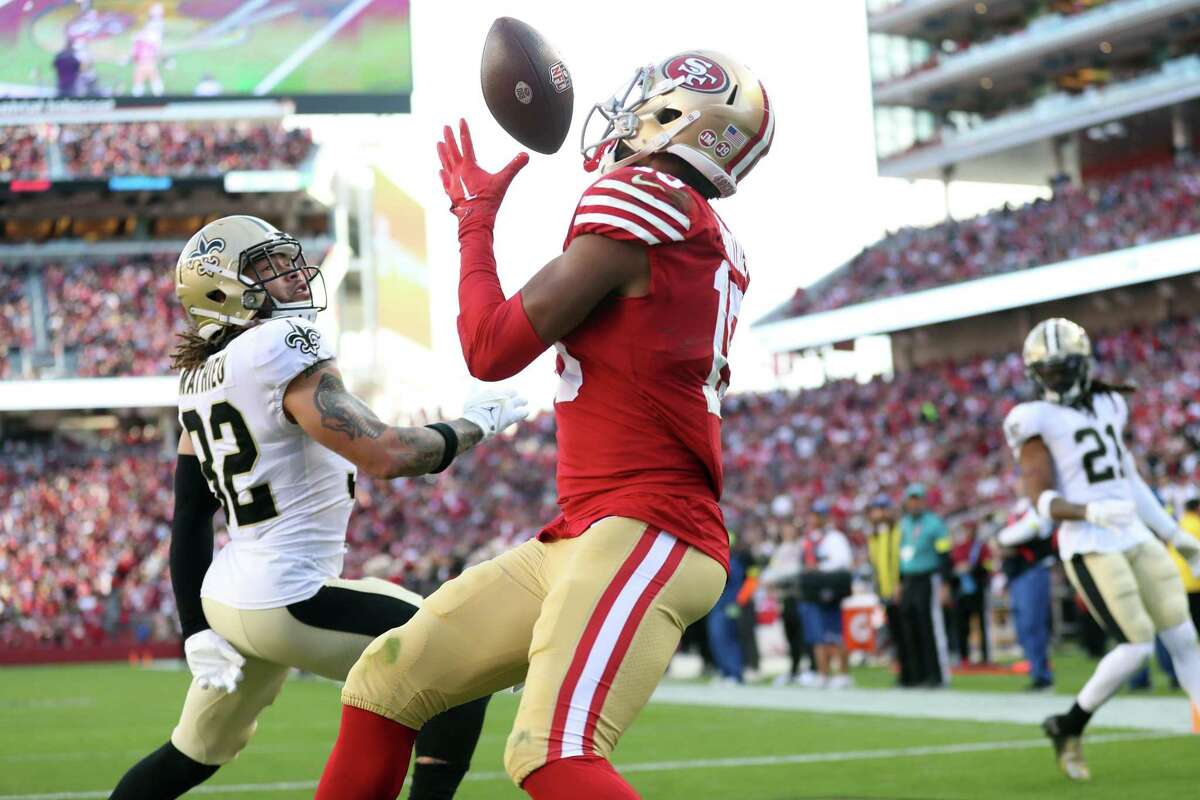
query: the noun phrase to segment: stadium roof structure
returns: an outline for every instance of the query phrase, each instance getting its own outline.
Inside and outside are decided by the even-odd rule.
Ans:
[[[753,325],[762,342],[774,353],[787,353],[877,334],[888,334],[1013,309],[1191,274],[1200,270],[1200,235],[1191,235],[1035,268],[1006,273],[792,318],[767,318]]]
[[[1172,107],[1200,96],[1200,62],[1195,41],[1200,22],[1200,0],[1112,0],[1073,14],[1049,13],[1027,17],[1026,4],[1003,1],[910,0],[869,16],[879,173],[888,177],[958,179],[1037,184],[1056,173],[1071,173],[1089,155],[1071,151],[1071,135],[1154,110]]]
[[[1194,160],[1200,146],[1200,0],[1085,0],[1034,4],[1017,0],[903,0],[889,4],[867,0],[878,169],[881,176],[1060,186],[1119,176],[1131,170]],[[894,296],[865,299],[848,306],[796,316],[788,302],[753,326],[772,352],[785,353],[850,341],[861,336],[898,333],[1200,272],[1200,236],[1183,237]],[[820,307],[821,296],[852,276],[847,265],[806,289],[807,307]]]

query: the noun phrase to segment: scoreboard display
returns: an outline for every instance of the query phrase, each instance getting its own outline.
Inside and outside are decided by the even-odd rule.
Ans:
[[[0,44],[6,56],[0,63],[0,116],[76,109],[102,114],[104,110],[168,103],[258,98],[290,100],[298,113],[407,113],[412,86],[409,0],[16,0],[0,4]]]

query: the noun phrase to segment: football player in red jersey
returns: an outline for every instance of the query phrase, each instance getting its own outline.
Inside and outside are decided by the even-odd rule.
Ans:
[[[525,681],[525,687],[504,758],[511,778],[536,800],[637,797],[607,760],[620,735],[648,700],[687,626],[710,610],[727,580],[728,541],[719,504],[722,486],[720,403],[729,380],[727,352],[748,278],[743,252],[708,202],[731,194],[771,145],[775,117],[762,86],[743,66],[718,53],[696,50],[639,70],[623,94],[595,107],[607,129],[584,153],[604,174],[582,194],[562,252],[508,299],[497,278],[492,242],[493,223],[508,184],[529,159],[523,152],[496,175],[477,167],[467,125],[438,145],[444,186],[458,219],[461,254],[459,333],[470,373],[492,382],[516,374],[551,345],[559,353],[557,397],[559,515],[537,538],[469,570],[434,593],[409,623],[376,639],[353,668],[345,686],[340,734],[318,788],[317,798],[395,798],[403,781],[417,730],[438,711]]]

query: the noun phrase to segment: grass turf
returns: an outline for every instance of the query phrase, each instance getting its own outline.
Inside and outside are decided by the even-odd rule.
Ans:
[[[628,777],[646,798],[744,798],[748,800],[781,800],[785,798],[904,798],[914,800],[973,798],[1088,798],[1165,797],[1190,792],[1194,777],[1195,738],[1171,738],[1088,745],[1095,779],[1090,785],[1069,785],[1058,773],[1034,726],[935,721],[777,711],[722,709],[652,703],[622,741],[614,760],[618,767],[636,765]],[[103,792],[134,761],[167,739],[187,685],[186,673],[108,665],[0,669],[0,798],[33,794]],[[309,798],[334,736],[338,715],[338,687],[322,680],[291,680],[276,705],[263,714],[258,733],[244,754],[205,785],[205,797]],[[493,700],[471,778],[457,795],[464,800],[523,797],[502,774],[501,753],[518,698],[506,693]],[[832,753],[815,762],[720,766],[682,763],[664,768],[662,762],[795,756]],[[951,746],[985,742],[986,750],[906,756],[882,751],[927,746]],[[1019,678],[979,677],[970,688],[1004,690],[1022,685]],[[862,670],[860,685],[886,680],[885,672]],[[251,789],[246,784],[299,784],[299,788]],[[1086,662],[1075,658],[1069,673],[1084,676]],[[1032,740],[1031,747],[1000,748]],[[1060,676],[1066,672],[1067,660],[1060,659]],[[244,787],[216,792],[220,785]],[[877,758],[862,751],[881,751]]]

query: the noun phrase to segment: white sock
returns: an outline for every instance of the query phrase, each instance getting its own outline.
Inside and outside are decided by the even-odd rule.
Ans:
[[[1159,636],[1170,654],[1177,679],[1194,704],[1200,706],[1200,645],[1194,625],[1190,620],[1173,628],[1159,632]]]
[[[1143,663],[1153,652],[1153,643],[1125,643],[1117,646],[1101,659],[1091,677],[1077,696],[1077,702],[1082,709],[1090,713],[1095,711],[1105,702],[1140,668]]]

